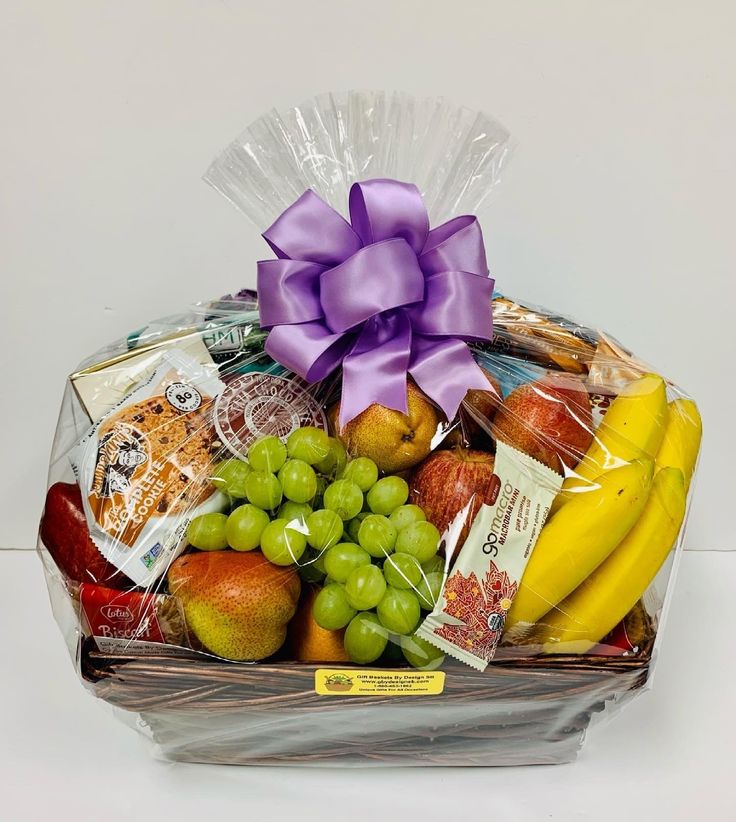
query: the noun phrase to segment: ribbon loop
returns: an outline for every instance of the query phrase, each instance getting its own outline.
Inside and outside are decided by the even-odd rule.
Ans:
[[[415,254],[403,239],[393,239],[365,247],[338,266],[324,271],[320,278],[320,299],[328,327],[335,333],[343,332],[382,312],[421,301],[424,296],[424,278]]]
[[[325,266],[299,260],[278,259],[274,260],[259,261],[257,265],[257,287],[259,295],[259,306],[261,326],[267,329],[279,324],[290,324],[301,323],[319,319],[324,316],[320,300],[319,275],[325,270]]]
[[[286,258],[309,261],[329,266],[338,264],[361,248],[362,242],[347,221],[311,190],[307,190],[285,211],[276,220],[262,235],[279,259]]]
[[[349,196],[349,209],[352,226],[365,246],[392,238],[402,238],[407,242],[416,254],[420,253],[426,241],[429,230],[429,220],[418,188],[414,185],[387,179],[376,179],[353,184]]]
[[[481,229],[474,216],[460,216],[430,231],[427,213],[417,187],[393,180],[377,179],[354,184],[348,201],[352,225],[313,192],[308,190],[285,211],[263,235],[279,259],[258,263],[258,285],[262,327],[270,329],[265,352],[309,382],[320,381],[342,365],[341,427],[374,403],[407,413],[407,372],[451,420],[469,388],[487,389],[488,382],[465,343],[492,338],[491,298],[494,282],[489,279]]]
[[[278,325],[271,330],[266,342],[265,350],[268,355],[309,382],[316,382],[328,376],[341,362],[354,343],[354,336],[337,334],[331,334],[320,321],[295,325]]]
[[[483,277],[488,276],[488,270],[481,228],[476,218],[472,216],[459,216],[430,231],[420,258],[420,264],[425,273],[430,274],[448,270],[458,270],[472,272]]]
[[[464,271],[442,271],[428,277],[425,282],[425,294],[424,301],[412,310],[412,324],[415,332],[430,335],[461,337],[466,340],[483,340],[487,339],[494,280]],[[483,311],[478,310],[479,305],[483,307]]]

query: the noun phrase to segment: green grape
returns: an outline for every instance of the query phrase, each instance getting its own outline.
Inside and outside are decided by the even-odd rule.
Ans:
[[[396,553],[406,553],[412,555],[421,563],[429,561],[438,551],[440,539],[440,534],[436,527],[429,522],[421,521],[407,526],[399,532],[396,542]]]
[[[421,607],[425,610],[432,610],[439,598],[444,579],[444,573],[433,572],[425,575],[415,588]]]
[[[315,621],[319,626],[327,630],[337,630],[345,627],[356,616],[356,610],[350,605],[343,585],[332,583],[324,586],[315,599],[312,608],[312,614]]]
[[[200,550],[221,550],[227,547],[226,526],[228,518],[224,513],[207,513],[191,519],[187,531],[187,540],[194,547]]]
[[[366,457],[358,457],[349,461],[340,476],[340,478],[352,481],[358,486],[363,493],[367,492],[378,480],[378,469],[374,461]]]
[[[351,661],[360,664],[366,664],[374,661],[379,658],[385,649],[388,639],[388,634],[386,630],[380,623],[375,614],[363,612],[356,615],[347,626],[344,637],[344,647]]]
[[[358,535],[359,544],[373,557],[384,557],[393,552],[397,537],[396,530],[387,517],[375,514],[370,514],[364,518],[359,528]]]
[[[313,499],[317,491],[317,477],[313,468],[304,461],[296,459],[288,459],[278,473],[278,478],[281,484],[283,492],[287,499],[297,503],[306,503]]]
[[[425,670],[433,670],[439,668],[445,657],[444,653],[425,639],[414,634],[413,636],[405,636],[401,638],[401,649],[404,657],[412,667]]]
[[[306,522],[307,517],[312,513],[312,507],[306,503],[297,503],[288,499],[279,507],[277,516],[291,522],[295,520]]]
[[[318,463],[327,458],[330,451],[329,435],[324,430],[308,426],[297,429],[291,433],[287,440],[287,449],[289,457],[301,460],[311,465]]]
[[[337,581],[332,578],[328,576],[326,576],[323,582],[323,586],[334,585],[332,584],[337,585],[343,588],[344,588],[344,584],[342,583],[338,583]]]
[[[410,590],[403,590],[389,587],[377,607],[377,614],[381,624],[393,633],[404,635],[414,631],[419,623],[421,615],[420,604],[416,594]]]
[[[387,476],[377,481],[370,489],[367,494],[367,501],[371,511],[377,514],[388,515],[405,503],[408,497],[409,489],[407,482],[399,476]]]
[[[386,591],[386,583],[380,568],[373,565],[363,565],[352,570],[346,579],[345,588],[348,600],[352,606],[359,610],[368,610],[374,608],[382,599]]]
[[[324,556],[324,567],[329,576],[339,582],[345,583],[352,570],[371,563],[371,556],[358,545],[351,543],[338,543],[327,551]]]
[[[307,543],[304,534],[288,526],[287,520],[275,519],[268,524],[261,535],[261,551],[268,560],[274,564],[284,566],[297,563],[306,550]]]
[[[434,556],[425,562],[421,563],[422,570],[426,574],[437,572],[440,573],[444,573],[445,567],[445,558],[438,554],[435,554]]]
[[[339,516],[333,511],[322,509],[311,513],[306,519],[307,539],[310,546],[321,551],[325,551],[338,543],[343,533],[343,523]]]
[[[362,512],[345,524],[345,528],[347,535],[352,542],[358,543],[358,534],[361,523],[365,517],[369,515],[367,512]]]
[[[251,504],[244,504],[235,509],[227,519],[226,531],[227,543],[236,551],[250,551],[259,546],[263,531],[269,523],[269,517],[266,512]]]
[[[406,504],[398,507],[390,514],[389,519],[398,531],[416,522],[427,520],[423,510],[419,506],[411,504]]]
[[[252,469],[250,465],[245,461],[233,458],[217,464],[214,469],[210,478],[210,482],[213,486],[233,499],[243,499],[247,498],[246,487],[246,481]]]
[[[323,474],[331,476],[339,476],[344,468],[347,461],[347,456],[345,448],[340,440],[333,437],[329,437],[329,452],[325,458],[314,464],[315,469]]]
[[[287,456],[287,450],[285,444],[278,438],[274,436],[266,436],[255,441],[250,447],[248,451],[248,460],[251,466],[255,470],[275,473],[282,467],[286,460]]]
[[[252,471],[246,481],[246,489],[249,502],[264,510],[273,510],[278,507],[282,499],[282,489],[279,481],[271,472]]]
[[[333,510],[340,516],[343,521],[350,520],[360,512],[363,504],[363,494],[355,483],[345,479],[340,479],[330,484],[325,490],[323,496],[323,506],[327,509]]]
[[[421,581],[423,574],[422,569],[418,561],[412,556],[408,554],[394,554],[386,559],[383,566],[383,572],[387,583],[394,588],[403,589],[413,588]]]

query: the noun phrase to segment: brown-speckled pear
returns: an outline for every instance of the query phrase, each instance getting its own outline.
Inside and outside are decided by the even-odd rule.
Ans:
[[[352,457],[363,456],[368,457],[376,463],[380,470],[386,473],[397,473],[415,466],[430,453],[430,444],[440,422],[440,416],[435,407],[414,383],[408,381],[408,415],[374,403],[338,431],[339,403],[332,407],[329,415],[332,428]]]
[[[299,577],[293,567],[279,567],[272,564],[258,551],[243,553],[226,550],[192,553],[181,556],[172,565],[167,574],[169,590],[181,600],[188,628],[208,651],[225,658],[236,660],[261,660],[275,653],[285,641],[288,622],[295,613],[301,589]]]

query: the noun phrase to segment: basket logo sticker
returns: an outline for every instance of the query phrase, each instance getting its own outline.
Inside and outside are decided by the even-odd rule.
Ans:
[[[366,669],[316,669],[315,674],[315,690],[317,694],[325,696],[406,696],[439,695],[444,691],[445,673],[441,671]]]
[[[335,673],[330,675],[325,676],[324,682],[324,686],[328,691],[337,692],[345,692],[351,690],[354,684],[352,678],[344,674]]]
[[[230,382],[216,400],[214,416],[215,427],[220,438],[229,451],[239,457],[245,457],[249,446],[257,438],[268,434],[284,439],[296,429],[305,426],[314,426],[324,429],[328,428],[326,418],[319,404],[306,389],[306,384],[301,380],[257,372],[250,372]]]

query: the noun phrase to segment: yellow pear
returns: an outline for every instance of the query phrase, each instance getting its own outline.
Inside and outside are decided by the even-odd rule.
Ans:
[[[294,568],[273,565],[258,551],[245,553],[223,550],[191,553],[179,557],[171,566],[167,575],[169,588],[182,604],[188,628],[208,651],[225,658],[236,660],[261,660],[275,653],[286,639],[287,623],[295,613],[301,589],[300,580]]]
[[[372,405],[340,429],[338,424],[340,403],[333,406],[329,414],[330,423],[335,435],[341,440],[351,457],[363,456],[371,458],[382,472],[395,473],[409,469],[423,460],[430,452],[432,439],[440,423],[440,416],[435,407],[414,383],[409,381],[407,385],[408,393],[408,415],[377,404]]]

